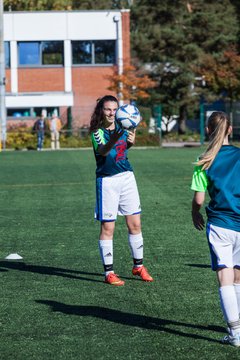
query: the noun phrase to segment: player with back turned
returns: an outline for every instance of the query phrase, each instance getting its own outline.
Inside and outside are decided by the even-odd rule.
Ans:
[[[229,119],[225,113],[221,112],[213,112],[209,118],[207,127],[207,131],[209,135],[209,144],[206,151],[202,154],[196,164],[193,176],[191,189],[195,191],[192,203],[192,218],[194,226],[199,230],[203,230],[205,223],[200,211],[205,199],[205,192],[208,191],[210,197],[210,201],[206,208],[207,218],[207,236],[212,262],[212,269],[216,271],[219,284],[219,294],[221,307],[228,329],[228,335],[223,338],[223,342],[239,347],[240,345],[240,321],[239,317],[240,309],[240,184],[239,180],[240,172],[240,149],[229,144],[228,139],[232,129]]]
[[[97,167],[96,172],[96,205],[95,218],[100,221],[100,226],[99,249],[105,272],[105,282],[112,285],[119,286],[124,285],[124,281],[114,272],[113,265],[113,238],[117,214],[125,216],[126,223],[128,230],[128,238],[133,260],[133,265],[132,274],[139,276],[145,281],[154,281],[143,264],[143,239],[141,229],[141,222],[140,218],[141,208],[138,190],[133,170],[128,160],[127,155],[128,149],[135,143],[135,131],[129,132],[121,128],[115,120],[115,114],[119,106],[118,101],[114,96],[107,95],[98,100],[97,104],[91,117],[90,130]]]

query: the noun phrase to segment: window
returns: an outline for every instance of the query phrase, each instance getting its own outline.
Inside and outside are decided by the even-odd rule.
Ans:
[[[36,66],[59,65],[63,65],[63,41],[44,41],[42,42],[19,42],[18,46],[19,66]]]
[[[61,41],[44,41],[46,42],[42,42],[42,65],[63,65],[63,42]]]
[[[32,108],[8,108],[7,111],[7,116],[10,117],[18,118],[23,117],[29,117],[33,118],[36,117],[40,117],[43,111],[47,112],[46,113],[46,117],[51,117],[51,116],[54,111],[58,113],[59,115],[59,108],[53,107],[38,107]]]
[[[33,108],[33,113],[36,117],[41,116],[42,112],[45,112],[46,113],[46,117],[51,117],[53,113],[53,112],[57,112],[59,115],[59,108],[57,107],[37,107]]]
[[[5,67],[8,68],[10,67],[10,43],[6,41],[5,43],[4,41],[4,45],[5,59]]]
[[[73,64],[91,64],[92,62],[92,45],[90,41],[73,41],[72,44],[72,58]]]
[[[18,44],[19,58],[19,65],[40,65],[40,46],[39,48],[40,43],[36,42],[21,42]]]
[[[17,118],[21,117],[30,116],[30,108],[10,108],[8,109],[7,110],[7,116]]]
[[[95,63],[97,64],[102,63],[111,64],[115,63],[115,41],[95,41],[94,45],[95,49]]]
[[[115,40],[99,40],[97,41],[72,41],[72,62],[74,65],[79,64],[114,64],[116,59],[115,50]]]

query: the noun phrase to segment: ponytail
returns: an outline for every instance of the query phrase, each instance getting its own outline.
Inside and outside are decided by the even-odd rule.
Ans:
[[[204,153],[200,155],[199,159],[196,163],[196,165],[201,166],[203,170],[208,169],[212,164],[223,143],[226,136],[228,132],[230,125],[230,121],[228,117],[224,112],[217,111],[212,113],[208,120],[208,126],[210,138],[208,147]]]

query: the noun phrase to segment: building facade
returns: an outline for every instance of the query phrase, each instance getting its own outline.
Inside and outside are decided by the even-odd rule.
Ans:
[[[22,121],[28,121],[40,115],[43,110],[49,115],[56,109],[61,117],[66,122],[67,109],[71,107],[74,127],[81,127],[88,126],[91,113],[98,98],[106,94],[113,93],[108,90],[109,82],[108,76],[113,74],[114,69],[121,73],[124,65],[130,62],[130,35],[129,10],[119,10],[115,11],[90,11],[26,12],[12,12],[4,13],[4,37],[6,72],[6,96],[7,122]]]

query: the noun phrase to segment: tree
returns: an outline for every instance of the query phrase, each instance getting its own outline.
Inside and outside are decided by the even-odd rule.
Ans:
[[[148,92],[149,89],[154,87],[157,84],[151,79],[150,79],[148,75],[141,72],[141,70],[137,70],[135,66],[130,65],[125,67],[121,75],[118,74],[118,70],[119,69],[115,68],[113,74],[106,77],[110,82],[108,89],[122,95],[122,100],[133,100],[135,101],[139,99],[145,99],[150,96]]]
[[[152,78],[158,82],[158,87],[155,88],[152,94],[152,98],[156,101],[157,99],[162,102],[163,106],[168,113],[172,112],[171,107],[174,103],[174,109],[178,108],[179,122],[179,133],[185,132],[185,121],[188,108],[198,103],[201,92],[199,87],[193,88],[196,75],[194,69],[204,54],[213,53],[217,56],[230,46],[230,44],[236,43],[238,26],[234,7],[229,0],[225,0],[218,2],[211,0],[207,2],[203,0],[195,0],[189,1],[177,0],[173,2],[169,0],[162,2],[156,2],[152,0],[140,0],[135,2],[132,8],[132,39],[133,55],[139,58],[143,64],[148,63],[151,68]]]
[[[45,0],[4,0],[4,10],[7,11],[9,10],[14,11],[29,11],[58,10],[67,9],[68,7],[68,3],[72,3],[70,2],[72,1],[62,0],[51,1]],[[71,4],[70,5],[70,7],[69,11],[71,8]]]
[[[129,1],[125,0],[4,0],[4,10],[6,11],[10,10],[15,11],[29,11],[66,10],[95,10],[112,9],[129,8]]]
[[[232,112],[233,102],[240,99],[240,56],[237,51],[236,47],[232,47],[227,50],[217,57],[213,55],[208,54],[202,57],[202,62],[196,70],[200,76],[204,76],[206,83],[206,88],[212,93],[216,94],[216,96],[229,100],[230,106],[230,114],[232,117]]]

